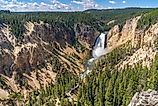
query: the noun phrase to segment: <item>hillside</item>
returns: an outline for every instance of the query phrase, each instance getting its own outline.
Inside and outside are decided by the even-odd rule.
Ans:
[[[149,15],[152,20],[157,19],[156,15],[158,10],[154,9],[128,8],[127,9],[101,10],[89,10],[82,12],[59,12],[55,13],[48,12],[26,13],[1,12],[0,17],[1,21],[0,26],[0,92],[1,105],[28,105],[30,106],[35,105],[39,106],[43,105],[70,106],[117,106],[125,106],[129,105],[135,93],[148,90],[148,89],[157,90],[158,80],[157,81],[158,75],[157,50],[158,24],[155,20],[149,24],[141,20],[148,20]],[[107,45],[108,53],[104,56],[97,58],[92,64],[92,73],[90,73],[82,80],[79,78],[80,74],[86,70],[86,62],[92,57],[91,52],[93,48],[95,40],[100,33],[108,30],[106,45]],[[146,24],[142,26],[142,21]]]

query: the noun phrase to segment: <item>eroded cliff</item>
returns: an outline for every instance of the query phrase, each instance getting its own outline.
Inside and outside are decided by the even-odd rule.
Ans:
[[[158,36],[158,25],[156,24],[151,26],[147,29],[138,29],[137,26],[138,22],[141,17],[142,16],[139,16],[130,20],[126,21],[126,23],[121,29],[119,25],[114,26],[109,32],[108,34],[107,47],[110,51],[111,51],[119,46],[127,43],[130,42],[131,47],[134,51],[132,54],[125,56],[123,60],[118,63],[116,67],[120,69],[122,69],[126,66],[133,66],[138,63],[142,63],[144,65],[142,66],[147,66],[149,69],[154,59],[157,52],[157,50],[155,42]]]
[[[83,25],[78,26],[78,30],[77,28],[71,29],[65,26],[57,26],[59,25],[52,26],[47,23],[41,21],[40,23],[34,22],[28,22],[24,25],[25,27],[25,31],[23,34],[23,39],[18,39],[12,34],[12,30],[10,26],[5,24],[1,24],[0,29],[0,74],[4,84],[1,88],[6,90],[0,93],[6,92],[6,94],[13,92],[19,92],[25,95],[25,100],[27,94],[33,90],[36,90],[41,88],[46,87],[50,84],[56,82],[56,75],[68,71],[76,75],[77,75],[85,69],[83,63],[85,59],[88,55],[90,49],[92,45],[91,41],[96,37],[96,32],[92,31],[90,26]]]

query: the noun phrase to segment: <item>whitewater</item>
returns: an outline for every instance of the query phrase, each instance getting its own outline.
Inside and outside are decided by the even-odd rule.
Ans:
[[[99,58],[100,57],[108,53],[108,49],[106,45],[107,37],[107,33],[109,32],[104,32],[106,33],[101,33],[96,39],[93,47],[92,54],[93,57],[87,61],[84,72],[81,74],[80,73],[80,78],[81,80],[85,78],[88,74],[92,72],[92,70],[93,62]]]
[[[92,58],[87,61],[85,65],[85,69],[79,76],[80,80],[86,79],[85,78],[86,76],[92,72],[93,67],[93,63],[102,56],[107,54],[108,53],[107,42],[106,44],[107,40],[107,36],[108,32],[104,32],[106,33],[102,33],[96,38],[92,51]],[[79,85],[79,82],[75,87],[71,88],[69,92],[68,91],[67,95],[71,96],[71,92],[72,92],[77,89],[78,89]]]

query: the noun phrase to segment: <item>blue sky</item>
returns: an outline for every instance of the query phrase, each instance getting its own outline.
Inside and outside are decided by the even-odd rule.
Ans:
[[[158,0],[0,0],[0,9],[6,10],[17,11],[80,11],[88,9],[104,9],[117,8],[134,7],[146,7],[144,8],[153,7],[158,7]]]

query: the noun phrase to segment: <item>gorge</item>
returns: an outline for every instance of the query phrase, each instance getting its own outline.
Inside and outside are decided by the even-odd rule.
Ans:
[[[157,53],[158,49],[158,38],[157,9],[126,8],[128,9],[94,10],[89,10],[81,12],[45,13],[1,13],[0,34],[0,105],[14,105],[21,106],[26,105],[30,106],[34,105],[41,106],[103,106],[136,106],[137,104],[141,105],[142,101],[147,100],[149,105],[153,96],[155,104],[157,102],[158,76],[158,62],[156,61],[158,57]],[[143,99],[145,95],[150,95],[147,99]]]

